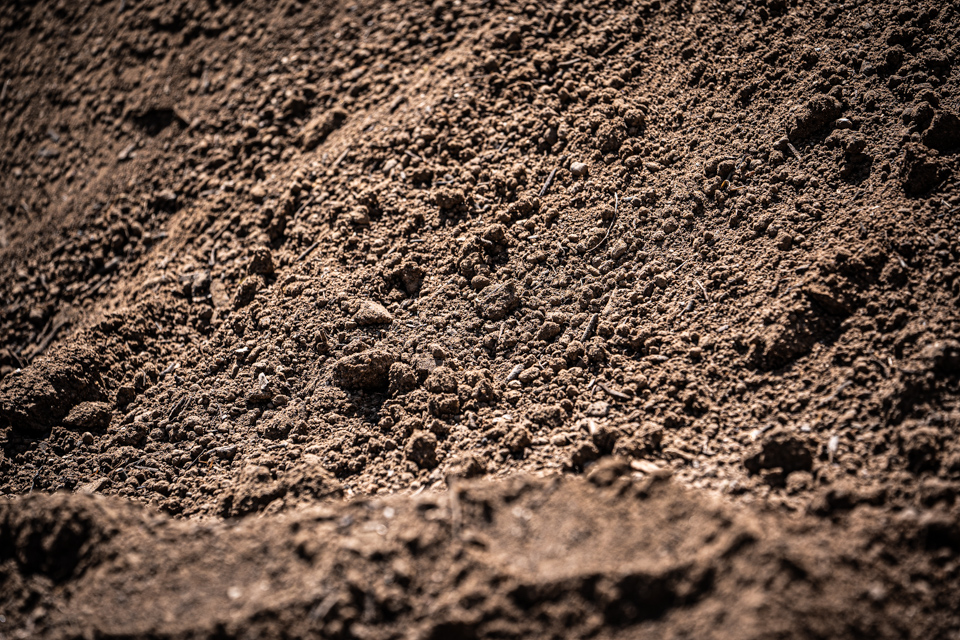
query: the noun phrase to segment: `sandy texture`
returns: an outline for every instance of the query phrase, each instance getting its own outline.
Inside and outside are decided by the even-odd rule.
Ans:
[[[466,1],[320,3],[121,2],[9,4],[0,9],[0,532],[0,636],[299,637],[949,637],[960,632],[960,505],[960,278],[957,221],[960,210],[960,13],[951,3],[674,2],[515,4]]]

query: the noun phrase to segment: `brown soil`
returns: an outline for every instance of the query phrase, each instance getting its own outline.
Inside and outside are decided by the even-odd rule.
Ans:
[[[0,637],[341,637],[345,638],[960,637],[960,238],[960,11],[951,3],[651,0],[517,5],[475,0],[330,3],[106,1],[7,3],[0,9],[0,305]]]

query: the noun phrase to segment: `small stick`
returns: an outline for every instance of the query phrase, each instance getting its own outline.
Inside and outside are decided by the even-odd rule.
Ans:
[[[557,65],[559,67],[565,67],[572,66],[576,64],[582,60],[579,58],[575,58],[573,59],[568,61],[562,62]]]
[[[348,148],[344,150],[331,166],[331,169],[339,166],[346,156],[350,150],[349,146]]]
[[[627,401],[632,400],[630,396],[621,392],[612,389],[602,382],[597,382],[598,386],[605,392],[612,397],[623,401]]]
[[[598,380],[594,377],[595,378],[592,378],[590,383],[587,385],[586,389],[587,391],[591,390]]]
[[[296,261],[298,262],[303,260],[319,245],[320,241],[317,240],[302,252],[298,256]]]
[[[606,50],[601,53],[599,57],[603,58],[613,53],[620,48],[624,44],[625,40],[621,40],[609,46]]]
[[[294,219],[298,219],[300,215],[306,208],[314,203],[314,198],[306,198],[300,205],[294,214]]]
[[[543,197],[549,188],[552,184],[556,174],[558,167],[554,167],[551,171],[544,183],[541,190],[539,194],[540,197]]]
[[[173,362],[167,367],[162,371],[160,372],[159,377],[161,380],[167,375],[171,373],[176,369],[180,367],[178,362]]]
[[[405,96],[401,95],[394,99],[388,109],[391,114],[406,100]]]
[[[31,361],[46,350],[61,328],[69,322],[64,319],[54,324],[49,333],[33,351],[28,357],[28,361]]]
[[[566,156],[561,157],[557,166],[551,171],[546,180],[539,194],[539,197],[543,197],[552,184],[555,178],[557,171],[565,162],[568,156],[564,155]]]
[[[695,283],[697,284],[700,289],[705,300],[709,303],[710,299],[707,293],[703,284],[697,279],[695,279]]]
[[[184,394],[172,408],[168,415],[167,419],[172,421],[183,411],[187,404],[189,396]]]
[[[854,383],[853,379],[848,379],[838,386],[838,388],[831,395],[825,398],[818,403],[817,408],[820,408],[828,404],[839,396],[843,391]]]
[[[598,321],[598,314],[595,313],[591,316],[583,333],[581,339],[581,343],[586,343],[594,329],[596,328]]]
[[[789,143],[787,145],[789,149],[796,157],[800,161],[801,157],[799,153],[792,143],[787,142]]]
[[[510,382],[516,379],[523,370],[523,364],[516,364],[510,372],[507,377],[505,382],[509,383]]]

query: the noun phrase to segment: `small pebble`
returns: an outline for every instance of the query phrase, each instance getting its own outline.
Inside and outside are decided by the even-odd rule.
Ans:
[[[573,175],[577,177],[581,177],[587,175],[588,171],[588,167],[585,163],[579,162],[575,162],[570,165],[570,170]]]

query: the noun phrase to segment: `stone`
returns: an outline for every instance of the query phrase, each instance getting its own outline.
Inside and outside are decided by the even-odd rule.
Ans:
[[[516,283],[511,280],[499,286],[492,287],[491,291],[477,300],[480,315],[485,319],[494,321],[501,320],[514,310],[519,304],[519,300]]]
[[[354,320],[358,325],[363,326],[389,324],[393,322],[394,318],[390,312],[384,307],[376,302],[367,300],[362,303],[359,310],[354,316]]]

